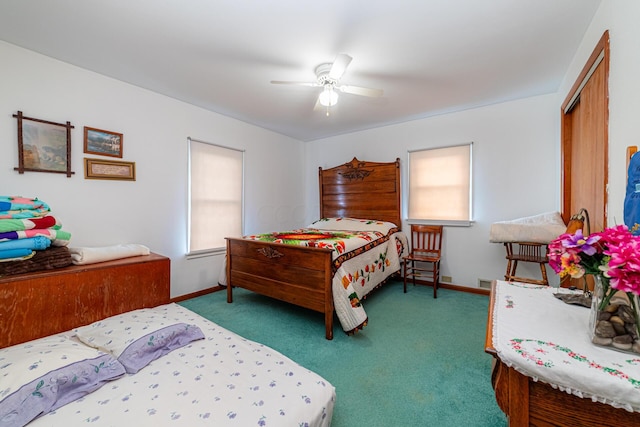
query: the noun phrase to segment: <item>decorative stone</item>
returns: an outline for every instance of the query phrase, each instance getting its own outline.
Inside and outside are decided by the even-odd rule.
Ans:
[[[621,336],[617,336],[612,339],[612,346],[613,346],[618,349],[625,350],[630,350],[632,349],[633,341],[632,337],[629,335],[619,335]]]
[[[612,316],[612,314],[608,312],[604,311],[599,311],[597,314],[597,320],[603,320],[608,321]]]
[[[638,327],[640,320],[634,308],[639,306],[638,296],[613,289],[607,285],[606,293],[600,276],[595,276],[595,285],[592,300],[590,323],[591,340],[593,344],[621,351],[640,354],[640,334]]]
[[[618,304],[615,304],[611,303],[605,307],[603,311],[609,313],[615,313],[618,309]]]
[[[595,335],[602,338],[612,338],[618,335],[617,334],[611,322],[607,321],[598,321],[595,328]]]
[[[611,323],[616,324],[623,326],[625,322],[620,316],[616,315],[612,315],[609,320]]]
[[[596,336],[594,336],[592,340],[593,343],[597,345],[604,346],[611,346],[613,341],[612,338],[604,338]],[[638,343],[639,348],[640,347],[640,343]]]
[[[635,324],[636,322],[633,311],[631,307],[627,305],[621,305],[618,310],[617,312],[617,316],[621,319],[622,319],[624,323],[630,323]]]

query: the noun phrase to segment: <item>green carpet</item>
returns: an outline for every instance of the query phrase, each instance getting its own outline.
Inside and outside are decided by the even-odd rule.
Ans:
[[[431,287],[409,286],[407,295],[403,293],[401,282],[390,282],[363,301],[369,318],[369,326],[354,336],[345,336],[336,317],[334,328],[334,338],[331,342],[324,338],[323,315],[239,289],[234,289],[234,303],[226,304],[226,292],[219,292],[184,301],[182,305],[247,338],[268,345],[322,376],[335,386],[337,397],[332,427],[451,426],[506,426],[506,418],[497,405],[490,382],[491,356],[484,352],[485,330],[489,298],[485,296],[442,289],[434,301]]]

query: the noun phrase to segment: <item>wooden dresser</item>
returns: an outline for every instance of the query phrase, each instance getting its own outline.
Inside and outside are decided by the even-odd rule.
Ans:
[[[140,307],[151,307],[170,302],[170,259],[164,256],[152,253],[150,255],[125,258],[117,260],[86,265],[72,266],[39,272],[0,277],[0,348],[67,330]]]
[[[493,281],[486,332],[485,351],[494,357],[491,382],[494,389],[498,405],[508,418],[508,426],[513,427],[564,427],[587,426],[591,427],[616,426],[640,426],[640,413],[628,411],[605,404],[593,401],[589,398],[581,398],[563,391],[541,381],[535,381],[532,377],[525,375],[503,362],[494,346],[494,321],[499,320],[494,309],[496,300],[496,282]],[[557,329],[563,329],[563,324],[557,323]],[[570,329],[567,334],[576,333],[574,329]],[[537,319],[528,319],[527,322],[535,322]],[[556,369],[564,369],[559,364]],[[588,315],[587,309],[584,316]]]

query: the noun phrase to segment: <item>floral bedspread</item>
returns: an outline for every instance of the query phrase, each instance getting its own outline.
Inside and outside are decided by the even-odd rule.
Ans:
[[[395,272],[399,271],[401,258],[408,253],[407,237],[392,223],[380,221],[349,218],[325,218],[311,224],[308,228],[282,232],[277,232],[245,236],[246,239],[313,247],[329,248],[333,250],[333,269],[334,273],[332,285],[335,311],[345,332],[353,333],[366,326],[368,319],[361,300],[372,290]]]
[[[199,326],[206,338],[195,341],[157,359],[135,374],[128,374],[87,395],[33,421],[28,427],[75,426],[110,427],[117,426],[240,426],[294,426],[327,427],[331,425],[336,395],[334,386],[320,376],[267,346],[248,340],[177,304],[168,304],[156,308],[162,312],[166,322],[179,322]]]
[[[640,355],[620,352],[592,344],[589,335],[589,309],[579,306],[569,305],[554,297],[555,292],[570,293],[568,289],[498,281],[495,292],[495,301],[493,321],[493,345],[502,361],[525,375],[582,398],[587,398],[631,411],[640,412]]]

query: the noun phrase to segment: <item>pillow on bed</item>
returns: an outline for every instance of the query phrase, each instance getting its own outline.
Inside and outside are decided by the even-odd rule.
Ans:
[[[125,369],[112,355],[106,354],[63,335],[48,337],[9,347],[0,350],[0,425],[23,426],[39,416],[45,414],[94,391],[110,381],[119,378],[125,374]]]
[[[314,222],[307,227],[312,228],[327,230],[367,231],[378,231],[385,234],[385,235],[395,228],[397,228],[396,224],[390,222],[374,220],[342,217],[335,218],[323,218]]]
[[[78,339],[88,345],[112,354],[125,368],[127,373],[134,374],[154,360],[159,358],[176,349],[184,346],[195,340],[204,339],[204,334],[197,326],[184,323],[179,323],[167,317],[164,311],[153,309],[141,309],[114,316],[74,330]]]

